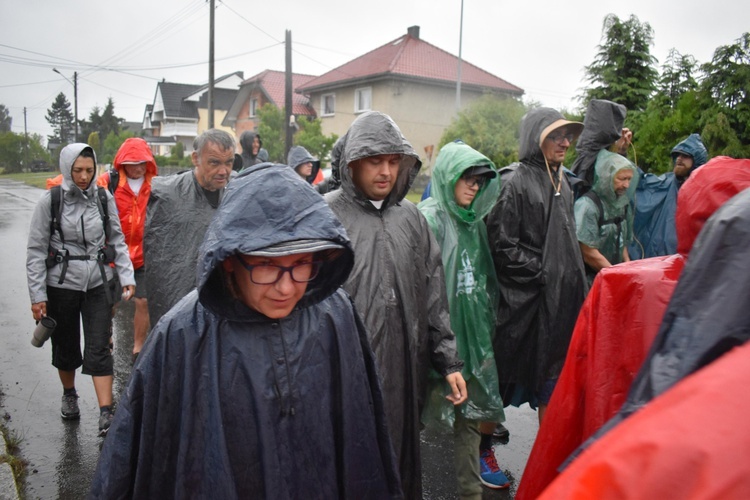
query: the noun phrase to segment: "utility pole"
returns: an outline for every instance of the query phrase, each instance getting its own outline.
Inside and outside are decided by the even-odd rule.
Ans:
[[[285,43],[285,59],[286,63],[285,80],[285,122],[286,126],[285,157],[286,158],[293,144],[293,133],[292,118],[293,114],[292,93],[292,61],[291,30],[286,30]]]
[[[209,67],[207,107],[208,107],[208,128],[214,128],[214,41],[215,11],[215,0],[210,0],[210,22],[209,45]]]
[[[26,107],[23,108],[24,124],[24,169],[29,169],[28,154],[28,143],[27,120],[27,116]]]
[[[462,42],[463,20],[463,8],[464,2],[461,0],[460,26],[459,47],[457,75],[456,98],[456,112],[459,113],[461,106],[461,81],[462,59]]]
[[[73,77],[73,82],[69,79],[58,70],[54,67],[52,71],[62,76],[66,80],[73,85],[74,89],[74,138],[74,142],[78,142],[78,102],[77,79],[77,72],[74,72]]]

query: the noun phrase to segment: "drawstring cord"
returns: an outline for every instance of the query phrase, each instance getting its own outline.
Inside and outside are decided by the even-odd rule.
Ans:
[[[545,163],[551,184],[555,193],[554,196],[556,197],[560,196],[560,192],[561,188],[563,171],[562,165],[558,166],[558,182],[556,186],[553,175],[550,167],[546,157],[544,157]]]

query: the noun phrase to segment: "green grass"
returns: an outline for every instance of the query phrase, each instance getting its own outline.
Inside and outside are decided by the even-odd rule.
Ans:
[[[22,173],[2,174],[1,179],[10,179],[22,182],[28,185],[40,188],[46,188],[46,179],[54,177],[60,173],[56,171],[50,172],[38,172],[30,173],[26,172]]]
[[[0,439],[4,436],[7,447],[7,454],[0,454],[0,463],[5,463],[9,464],[16,479],[16,483],[20,486],[23,482],[23,480],[27,471],[28,461],[20,457],[20,445],[24,439],[15,432],[9,429],[4,423],[0,422]],[[2,446],[2,442],[0,440],[0,446]]]

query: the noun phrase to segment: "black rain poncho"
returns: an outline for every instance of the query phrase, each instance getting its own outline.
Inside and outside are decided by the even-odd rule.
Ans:
[[[500,286],[500,293],[494,349],[501,388],[514,389],[515,394],[503,393],[504,404],[520,405],[526,401],[536,406],[536,399],[531,392],[539,391],[546,380],[556,378],[562,368],[568,345],[586,290],[583,262],[576,234],[573,213],[573,194],[564,175],[559,196],[555,195],[540,146],[541,132],[563,115],[549,108],[538,108],[529,112],[520,123],[520,162],[501,170],[501,190],[498,201],[487,219],[489,241]]]
[[[141,352],[104,445],[90,494],[91,498],[282,498],[388,498],[400,496],[397,473],[386,429],[375,365],[363,326],[347,294],[338,288],[351,271],[353,256],[346,234],[320,195],[285,165],[263,164],[233,181],[206,235],[201,251],[198,289],[189,294],[156,325]],[[284,319],[272,320],[251,309],[228,293],[219,269],[226,258],[295,239],[326,239],[344,247],[339,257],[325,264],[293,311]]]
[[[403,490],[407,498],[421,498],[420,413],[424,403],[428,371],[431,365],[443,376],[461,370],[462,364],[457,355],[455,338],[451,330],[440,249],[424,218],[415,205],[404,198],[421,166],[420,160],[395,123],[386,115],[376,112],[367,112],[358,117],[343,138],[340,161],[341,189],[327,194],[326,199],[345,227],[355,250],[355,266],[344,287],[352,296],[364,320],[380,373],[389,427],[403,482]],[[348,165],[355,160],[379,154],[403,154],[396,184],[379,211],[354,185]]]
[[[458,408],[464,417],[469,420],[503,422],[504,418],[503,403],[499,393],[498,377],[492,345],[498,296],[498,284],[489,248],[486,228],[482,218],[488,214],[496,202],[500,187],[499,177],[492,178],[477,193],[469,208],[460,207],[455,200],[455,187],[462,174],[471,167],[480,165],[495,169],[494,165],[487,157],[463,143],[452,142],[441,148],[433,171],[431,197],[421,202],[418,207],[425,217],[441,248],[450,312],[451,326],[455,334],[459,353],[464,362],[462,374],[467,384],[468,400]],[[434,419],[453,424],[454,419],[454,406],[444,398],[449,392],[446,381],[432,370],[427,406],[422,420]]]
[[[196,286],[196,266],[199,255],[199,248],[207,227],[216,211],[215,207],[211,206],[193,172],[189,171],[181,174],[153,178],[151,196],[148,203],[146,224],[144,234],[144,254],[146,269],[147,295],[150,320],[153,326],[175,304]]]
[[[576,144],[576,150],[577,156],[571,170],[579,178],[585,180],[589,187],[594,184],[594,167],[597,156],[601,150],[608,148],[620,138],[627,111],[625,106],[608,100],[592,99],[588,105],[584,120],[584,129]]]

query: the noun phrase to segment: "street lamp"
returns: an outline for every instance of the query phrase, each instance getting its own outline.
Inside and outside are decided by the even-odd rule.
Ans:
[[[66,80],[73,85],[74,89],[74,112],[75,128],[75,132],[74,136],[75,142],[78,142],[78,110],[77,87],[77,72],[74,72],[72,81],[55,68],[53,68],[53,71],[61,76]]]

